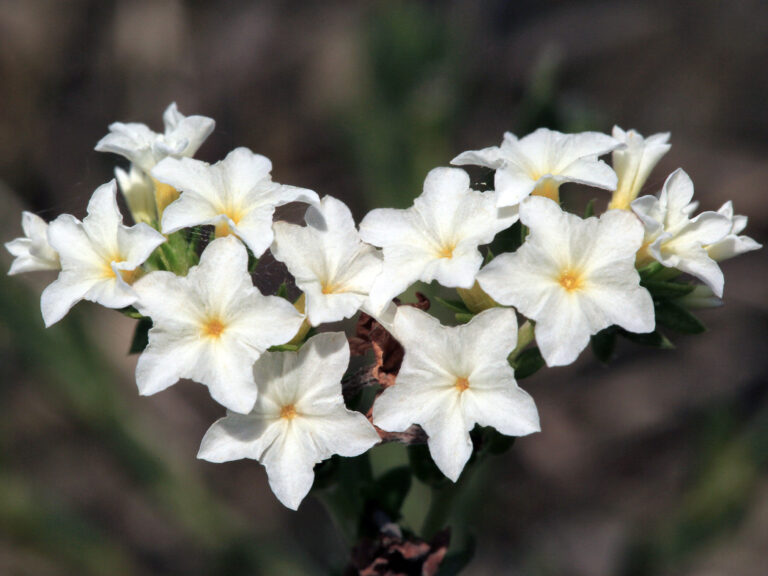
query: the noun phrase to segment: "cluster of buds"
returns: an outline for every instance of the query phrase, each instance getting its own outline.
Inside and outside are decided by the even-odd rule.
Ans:
[[[493,173],[493,190],[474,191],[469,174],[458,167],[435,168],[426,176],[423,192],[408,209],[374,209],[357,226],[347,205],[334,197],[271,181],[271,160],[240,147],[213,165],[191,158],[214,128],[214,120],[200,116],[184,117],[173,103],[164,113],[165,133],[157,134],[141,123],[114,123],[95,149],[118,154],[132,162],[128,171],[116,168],[116,179],[95,189],[83,221],[64,213],[49,224],[28,211],[21,216],[25,236],[5,244],[15,259],[9,273],[56,269],[58,276],[42,293],[41,308],[46,327],[60,321],[78,301],[89,300],[139,319],[149,332],[135,371],[139,393],[150,396],[185,378],[204,384],[228,413],[205,433],[198,456],[215,463],[250,457],[265,465],[271,487],[280,502],[295,510],[314,484],[314,465],[334,455],[356,457],[384,439],[403,438],[416,427],[441,473],[456,482],[475,449],[469,432],[477,425],[493,428],[502,435],[520,437],[541,429],[535,401],[516,382],[534,365],[560,366],[572,363],[590,343],[619,336],[660,342],[657,324],[695,333],[701,323],[688,311],[697,304],[719,304],[725,282],[718,262],[761,246],[742,234],[747,218],[735,215],[730,201],[716,212],[696,212],[691,179],[680,169],[669,176],[658,196],[638,196],[653,168],[670,147],[667,133],[647,137],[615,127],[611,136],[594,132],[566,134],[542,128],[520,139],[507,132],[501,146],[460,153],[451,164],[480,166]],[[350,344],[344,332],[318,332],[320,326],[353,317],[361,311],[402,346],[405,353],[391,378],[371,381],[380,388],[367,414],[347,408],[342,382],[350,361]],[[457,290],[458,300],[439,300],[456,313],[456,326],[446,326],[418,306],[396,306],[392,300],[420,281]],[[256,262],[268,251],[286,267],[301,295],[294,303],[283,289],[266,296],[252,283]],[[597,217],[591,203],[584,217],[564,211],[560,203],[560,186],[571,182],[613,191],[607,210]],[[276,207],[292,202],[306,203],[305,226],[275,220]],[[500,233],[512,228],[517,241],[495,256],[488,247]],[[118,184],[135,225],[125,226],[117,202]],[[598,158],[612,153],[612,167]]]

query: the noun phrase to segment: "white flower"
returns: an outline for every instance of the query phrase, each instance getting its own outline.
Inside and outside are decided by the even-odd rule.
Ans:
[[[151,179],[142,171],[132,164],[128,173],[119,167],[115,168],[115,176],[121,191],[126,200],[131,215],[136,223],[142,222],[151,225],[157,221],[157,215],[155,201],[155,187]]]
[[[61,271],[57,279],[42,292],[41,309],[46,326],[50,326],[64,317],[74,304],[83,299],[95,302],[109,308],[122,308],[135,303],[137,296],[130,284],[135,280],[139,267],[166,238],[142,222],[130,228],[123,225],[116,198],[117,188],[114,180],[96,189],[88,205],[88,214],[82,222],[68,214],[61,215],[49,225],[48,234],[51,247],[60,254]]]
[[[255,365],[253,372],[259,387],[259,395],[253,410],[247,415],[231,413],[214,423],[203,438],[198,457],[215,463],[247,458],[258,460],[265,466],[270,486],[278,499],[287,507],[295,510],[310,490],[314,480],[313,466],[335,454],[350,457],[361,454],[380,441],[377,432],[362,414],[346,409],[342,396],[341,379],[348,365],[350,354],[346,338],[343,333],[325,333],[310,338],[298,352],[265,353]]]
[[[667,133],[655,134],[645,138],[634,130],[625,131],[614,125],[612,136],[625,146],[612,152],[612,161],[613,167],[618,177],[618,185],[609,204],[608,209],[623,209],[628,210],[632,201],[637,198],[650,173],[671,146],[667,143],[671,134]]]
[[[635,217],[627,211],[611,210],[601,216],[584,219],[562,211],[556,203],[546,198],[532,197],[525,200],[520,207],[521,222],[531,229],[526,241],[515,253],[502,254],[490,262],[478,275],[478,283],[495,300],[501,304],[515,306],[521,313],[535,322],[535,339],[548,366],[569,365],[589,343],[590,336],[611,325],[618,325],[631,332],[646,333],[655,330],[655,317],[652,299],[648,291],[639,285],[639,276],[635,268],[635,254],[642,244],[643,228]]]
[[[30,212],[24,211],[22,215],[22,227],[25,237],[15,239],[4,244],[9,253],[15,257],[7,274],[11,275],[34,271],[57,270],[61,268],[58,253],[51,248],[47,237],[48,225],[42,218]]]
[[[595,132],[586,132],[575,134],[565,134],[545,128],[541,128],[518,140],[515,135],[506,132],[501,146],[462,153],[450,162],[456,165],[478,165],[495,169],[495,188],[498,195],[498,206],[511,206],[519,204],[524,198],[531,194],[546,196],[557,201],[559,197],[559,186],[566,182],[573,182],[610,190],[615,190],[617,183],[617,176],[607,164],[596,158],[619,147],[622,143],[607,135]]]
[[[732,224],[730,219],[724,215],[713,212],[703,212],[691,220],[690,215],[695,208],[691,203],[694,191],[693,184],[690,178],[682,169],[678,169],[668,177],[658,198],[651,196],[644,196],[632,202],[631,207],[645,227],[645,237],[642,249],[638,255],[639,265],[650,259],[655,259],[666,267],[677,269],[696,277],[709,286],[718,297],[722,297],[724,282],[723,274],[718,265],[708,254],[704,246],[717,243],[722,240],[731,232]]]
[[[404,431],[413,423],[420,424],[428,436],[428,446],[435,464],[452,482],[457,480],[473,451],[469,433],[476,424],[493,427],[501,433],[510,436],[523,436],[540,430],[538,413],[532,398],[515,383],[514,372],[506,359],[517,343],[517,325],[515,313],[512,309],[495,308],[480,313],[467,324],[455,327],[443,327],[435,318],[413,307],[403,306],[398,308],[394,323],[394,335],[405,348],[405,356],[394,386],[387,388],[373,405],[373,423],[386,431]]]
[[[381,271],[381,256],[377,250],[361,241],[349,208],[342,202],[330,196],[324,196],[318,207],[310,206],[306,214],[307,227],[277,221],[273,226],[274,240],[271,250],[276,259],[285,263],[290,273],[294,276],[297,287],[306,294],[306,311],[310,324],[314,326],[324,323],[338,321],[353,316],[366,300],[374,281]]]
[[[188,378],[207,385],[214,400],[234,411],[247,412],[253,405],[257,392],[253,382],[252,365],[268,347],[288,342],[298,330],[304,319],[288,301],[275,296],[264,296],[254,287],[247,269],[248,256],[244,246],[235,237],[214,240],[203,252],[199,265],[191,268],[185,278],[169,272],[151,272],[133,286],[140,297],[136,305],[141,313],[152,318],[153,326],[149,332],[149,344],[139,359],[136,371],[137,384],[142,395],[151,395],[167,388],[182,378]]]
[[[496,194],[471,190],[469,177],[464,170],[452,168],[435,168],[427,175],[422,195],[414,200],[414,206],[406,210],[388,209],[377,209],[370,212],[360,224],[360,236],[364,241],[383,248],[384,267],[369,296],[373,310],[380,310],[394,297],[400,294],[416,281],[430,282],[434,280],[447,287],[471,288],[483,260],[477,246],[490,243],[496,234],[514,224],[518,220],[517,210],[508,208],[500,209],[496,208]]]
[[[225,159],[213,165],[188,158],[177,159],[167,158],[155,167],[152,173],[155,178],[181,191],[181,197],[166,208],[162,218],[162,230],[166,235],[186,227],[200,225],[216,225],[218,237],[232,232],[248,246],[256,257],[260,257],[273,241],[272,221],[275,207],[296,201],[314,204],[319,202],[317,194],[311,190],[273,183],[270,173],[273,166],[269,159],[241,147],[230,152]]]
[[[164,134],[155,133],[144,124],[114,122],[109,127],[110,132],[97,143],[95,150],[103,152],[111,152],[125,157],[148,174],[159,161],[166,157],[193,156],[214,128],[215,124],[213,119],[202,116],[192,116],[186,117],[179,112],[175,103],[171,103],[163,114],[165,129]]]
[[[729,259],[744,253],[759,249],[763,246],[750,237],[738,234],[746,228],[748,220],[746,216],[738,215],[734,215],[733,205],[731,201],[727,201],[718,211],[719,214],[726,217],[731,222],[731,228],[727,235],[722,239],[712,244],[704,246],[708,253],[709,257],[718,262]]]

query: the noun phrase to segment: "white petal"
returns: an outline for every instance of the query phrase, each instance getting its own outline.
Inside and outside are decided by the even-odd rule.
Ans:
[[[225,417],[217,420],[208,430],[202,440],[197,457],[212,462],[219,463],[246,458],[258,459],[263,451],[265,436],[272,436],[271,440],[274,441],[274,435],[279,429],[274,425],[271,430],[267,431],[272,423],[263,419],[241,414],[230,413]]]
[[[504,435],[519,437],[540,431],[539,415],[532,397],[523,390],[517,387],[513,379],[511,383],[502,381],[494,389],[484,388],[479,388],[473,385],[462,394],[463,405],[466,418],[471,422],[476,422],[484,426],[491,426]]]
[[[467,151],[460,154],[450,161],[452,165],[474,165],[497,169],[501,167],[504,162],[500,148],[495,146],[473,151]]]
[[[276,497],[288,508],[296,510],[301,502],[311,489],[314,479],[313,466],[319,459],[311,436],[300,428],[300,419],[295,419],[286,426],[287,430],[275,440],[262,456],[261,460],[266,469],[270,486]],[[298,428],[292,431],[291,427]]]
[[[41,295],[41,311],[46,327],[49,327],[63,318],[74,305],[85,297],[92,285],[90,278],[82,278],[75,272],[62,271],[59,275],[58,279],[48,286]]]
[[[421,424],[428,436],[428,445],[430,453],[436,465],[451,481],[456,482],[472,453],[473,448],[469,432],[473,424],[466,421],[463,415],[458,394],[453,394],[454,402],[443,404],[443,410],[441,414]]]

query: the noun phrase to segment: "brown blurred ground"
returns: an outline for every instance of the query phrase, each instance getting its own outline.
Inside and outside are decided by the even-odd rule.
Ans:
[[[408,205],[430,167],[446,164],[459,151],[497,144],[505,128],[522,133],[540,124],[609,130],[613,122],[646,134],[671,130],[673,148],[652,177],[648,189],[656,193],[668,172],[681,165],[693,178],[703,209],[715,209],[728,199],[750,219],[749,234],[764,243],[768,226],[768,4],[759,0],[679,2],[653,1],[360,3],[0,0],[0,177],[13,192],[1,192],[3,242],[17,235],[22,206],[50,219],[65,211],[82,217],[88,197],[123,159],[91,151],[111,121],[142,121],[158,129],[163,108],[174,99],[182,111],[215,117],[218,127],[198,156],[213,162],[240,144],[271,157],[277,181],[309,187],[349,202],[358,218],[373,206]],[[539,405],[544,432],[523,440],[485,475],[488,488],[471,518],[478,535],[478,556],[466,574],[596,576],[609,574],[764,575],[768,545],[768,354],[768,262],[763,250],[726,263],[726,307],[700,315],[711,331],[699,337],[677,337],[673,353],[622,345],[612,366],[602,367],[587,352],[574,367],[543,371],[524,383]],[[194,460],[200,437],[220,412],[200,386],[180,385],[151,398],[138,398],[132,378],[135,357],[126,357],[132,322],[86,304],[68,322],[81,326],[115,367],[98,365],[98,377],[78,372],[77,343],[62,326],[35,337],[42,323],[33,303],[47,277],[3,282],[1,288],[28,309],[29,338],[18,335],[10,316],[0,321],[0,574],[243,574],[242,548],[257,548],[263,574],[322,573],[341,561],[345,550],[317,503],[308,500],[297,515],[281,508],[269,492],[260,465],[250,462],[216,466]],[[149,447],[173,465],[169,474],[137,456],[135,445]],[[61,370],[36,351],[35,341],[70,358]],[[280,558],[297,559],[298,565],[282,565]]]

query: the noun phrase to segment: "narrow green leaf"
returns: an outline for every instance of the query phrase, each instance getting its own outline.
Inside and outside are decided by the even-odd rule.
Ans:
[[[670,301],[661,301],[656,303],[656,321],[663,326],[684,334],[698,334],[707,331],[705,327],[696,317],[683,307]]]
[[[151,318],[146,317],[142,317],[136,325],[131,345],[129,349],[129,354],[141,354],[148,345],[148,332],[153,326]]]
[[[464,303],[464,302],[460,300],[446,299],[436,296],[431,298],[436,301],[445,307],[455,312],[463,314],[471,314],[471,312]]]
[[[463,324],[467,323],[473,319],[474,315],[475,314],[469,313],[456,313],[455,318],[458,323]]]
[[[544,366],[545,362],[537,346],[523,351],[522,351],[513,362],[513,367],[515,371],[515,377],[518,381],[526,378],[532,375]]]

